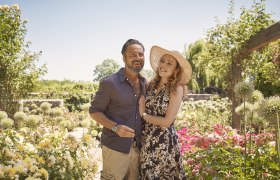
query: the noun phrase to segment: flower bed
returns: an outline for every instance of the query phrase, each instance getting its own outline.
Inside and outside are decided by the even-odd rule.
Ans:
[[[197,129],[190,129],[184,128],[177,131],[179,137],[179,141],[181,145],[181,152],[185,160],[184,162],[184,166],[189,178],[194,179],[244,179],[244,160],[245,154],[244,141],[245,139],[243,135],[239,135],[236,130],[228,126],[223,126],[218,124],[213,127],[213,132],[202,132]],[[252,143],[250,151],[247,148],[247,165],[246,163],[247,174],[245,179],[278,179],[280,173],[280,169],[277,163],[277,154],[275,150],[275,137],[273,133],[263,133],[259,134],[253,134],[252,139]],[[247,139],[249,142],[249,134],[247,134]]]

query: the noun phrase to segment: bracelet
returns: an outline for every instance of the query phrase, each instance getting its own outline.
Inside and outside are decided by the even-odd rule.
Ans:
[[[142,118],[144,118],[147,114],[145,111],[142,115]]]

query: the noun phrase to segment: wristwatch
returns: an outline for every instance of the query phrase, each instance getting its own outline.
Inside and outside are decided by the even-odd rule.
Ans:
[[[118,124],[115,124],[112,128],[111,130],[114,132],[117,132],[118,126]]]

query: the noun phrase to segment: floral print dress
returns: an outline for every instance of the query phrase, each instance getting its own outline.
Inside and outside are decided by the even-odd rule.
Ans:
[[[173,123],[170,128],[166,128],[154,125],[148,122],[144,121],[143,123],[142,136],[142,147],[140,153],[140,180],[182,180],[187,179],[182,165],[182,161],[178,144],[178,137],[175,129]],[[152,91],[151,95],[147,95],[146,100],[146,112],[149,114],[159,116],[165,116],[167,108],[169,101],[169,96],[166,92],[165,86],[163,85],[156,96],[156,90]]]

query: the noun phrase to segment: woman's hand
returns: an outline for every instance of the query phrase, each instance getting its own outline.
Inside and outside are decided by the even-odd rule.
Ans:
[[[145,97],[143,96],[141,96],[139,100],[139,112],[141,116],[142,116],[145,111]]]

